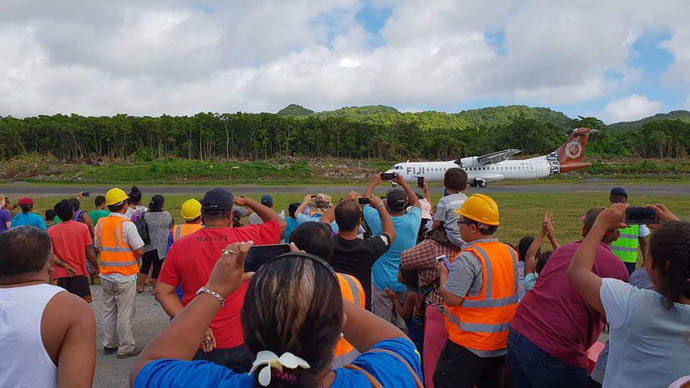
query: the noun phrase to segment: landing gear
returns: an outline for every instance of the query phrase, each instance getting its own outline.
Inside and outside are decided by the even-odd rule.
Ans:
[[[470,184],[471,187],[477,187],[484,188],[487,186],[487,182],[485,180],[479,179],[475,179],[477,180],[473,180]]]
[[[478,182],[479,187],[481,188],[485,188],[487,186],[487,182],[483,180],[482,180]]]

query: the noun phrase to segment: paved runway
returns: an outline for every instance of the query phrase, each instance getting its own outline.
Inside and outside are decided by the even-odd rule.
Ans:
[[[466,192],[507,193],[556,193],[579,192],[608,192],[613,186],[620,185],[615,182],[603,181],[599,182],[584,182],[580,184],[527,184],[523,185],[491,184],[486,188],[471,188]],[[8,183],[0,185],[0,193],[14,197],[22,195],[39,196],[73,195],[81,191],[89,191],[92,195],[103,195],[111,186],[99,185],[95,186],[89,185],[34,185],[26,183]],[[338,186],[322,185],[292,186],[234,185],[226,187],[234,193],[243,194],[273,194],[277,193],[302,194],[323,192],[330,193],[342,193],[352,190],[360,192],[365,188],[367,184]],[[690,195],[690,184],[623,184],[628,191],[637,195]],[[156,186],[138,185],[142,192],[149,193],[172,194],[196,194],[203,193],[216,186],[206,186],[172,185]],[[384,193],[391,187],[382,183],[377,189],[377,193]],[[435,183],[432,192],[441,192],[440,183]],[[127,189],[129,186],[119,185]]]

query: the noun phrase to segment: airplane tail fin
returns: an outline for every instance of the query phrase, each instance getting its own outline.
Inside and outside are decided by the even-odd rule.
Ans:
[[[584,155],[588,138],[591,133],[595,133],[598,131],[588,128],[577,128],[572,131],[567,142],[559,147],[556,151],[557,158],[560,163],[561,168],[561,172],[565,172],[578,169],[585,168],[591,166],[591,163],[587,163],[581,162]]]

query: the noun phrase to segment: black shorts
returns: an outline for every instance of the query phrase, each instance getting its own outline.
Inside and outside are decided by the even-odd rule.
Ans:
[[[69,292],[79,296],[87,300],[90,300],[91,294],[89,286],[89,282],[85,276],[74,276],[72,277],[65,277],[57,279],[57,285],[65,289]]]

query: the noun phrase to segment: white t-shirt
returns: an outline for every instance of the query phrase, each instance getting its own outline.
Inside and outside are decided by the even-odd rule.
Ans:
[[[666,387],[677,379],[688,374],[690,370],[690,346],[687,342],[687,337],[690,330],[690,305],[675,303],[670,307],[663,303],[664,297],[654,290],[640,289],[616,279],[605,278],[602,283],[600,295],[610,329],[610,349],[603,387],[626,387],[630,386],[649,387]]]

